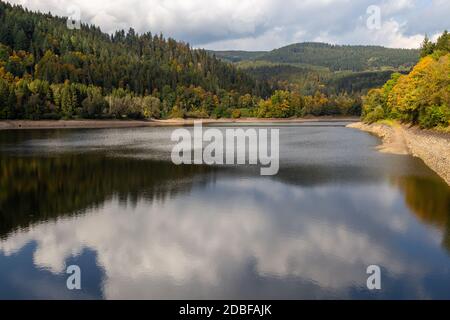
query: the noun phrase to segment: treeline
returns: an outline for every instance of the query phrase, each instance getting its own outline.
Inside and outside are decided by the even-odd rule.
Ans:
[[[236,108],[239,101],[245,101],[246,97],[251,97],[251,102],[260,99],[248,94],[243,96],[234,91],[219,90],[218,94],[214,94],[199,87],[189,86],[191,87],[177,86],[175,90],[168,86],[163,87],[161,92],[155,91],[150,95],[141,96],[122,88],[113,89],[111,93],[104,95],[105,91],[99,87],[66,81],[62,84],[51,84],[45,80],[26,78],[9,82],[2,77],[0,68],[0,119],[30,119],[35,120],[46,119],[99,118],[107,119],[112,118],[120,119],[125,118],[135,119],[152,118],[179,118],[188,117],[207,118],[211,116],[222,117],[229,115],[231,108]],[[7,73],[6,78],[11,78]]]
[[[44,80],[27,78],[9,82],[3,78],[9,75],[0,75],[0,119],[30,119],[34,120],[45,119],[96,118],[129,118],[133,119],[154,118],[192,118],[251,117],[276,118],[299,117],[309,115],[319,116],[328,115],[361,115],[361,100],[359,95],[349,95],[345,93],[337,95],[326,95],[318,91],[313,95],[302,95],[296,91],[278,90],[268,99],[264,99],[248,94],[242,95],[234,91],[229,92],[222,90],[217,95],[207,91],[200,87],[188,87],[178,86],[174,92],[169,86],[163,88],[162,92],[155,91],[152,95],[140,96],[123,89],[115,89],[109,94],[104,96],[100,87],[75,83],[68,81],[62,84],[52,84]]]
[[[304,117],[309,115],[316,116],[331,116],[348,115],[359,116],[361,113],[361,98],[357,95],[349,95],[345,93],[337,95],[327,95],[318,91],[313,95],[304,96],[295,91],[277,90],[269,99],[260,101],[254,110],[240,109],[234,110],[232,117],[247,116],[245,117],[274,118]]]
[[[450,35],[446,30],[434,44],[427,37],[422,45],[421,54],[422,58],[408,75],[395,74],[382,88],[371,90],[364,100],[363,119],[367,122],[372,123],[382,119],[397,119],[401,121],[419,125],[423,128],[446,127],[450,125]]]

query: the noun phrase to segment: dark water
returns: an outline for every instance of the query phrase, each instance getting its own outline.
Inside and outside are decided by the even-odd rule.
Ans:
[[[273,177],[261,177],[257,167],[174,166],[170,160],[170,128],[155,128],[98,130],[0,131],[0,298],[170,298],[208,299],[225,298],[309,298],[368,298],[419,299],[450,298],[450,188],[419,160],[408,156],[387,155],[376,152],[377,138],[333,123],[280,126],[280,173]],[[366,289],[366,267],[379,264],[382,271],[382,290],[374,292]],[[79,265],[82,271],[82,291],[69,291],[66,287],[66,266]]]

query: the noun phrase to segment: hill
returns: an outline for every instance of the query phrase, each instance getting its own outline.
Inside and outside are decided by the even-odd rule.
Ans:
[[[208,54],[214,55],[218,58],[224,61],[232,63],[235,63],[247,60],[254,60],[259,58],[263,56],[268,52],[264,51],[236,51],[232,50],[226,51],[216,51],[208,50]]]
[[[211,51],[219,58],[224,60],[233,62],[258,61],[264,61],[277,64],[287,64],[304,67],[321,67],[326,68],[331,71],[352,71],[357,72],[361,71],[393,69],[409,69],[418,61],[419,55],[419,50],[409,49],[394,49],[377,46],[344,46],[309,42],[311,43],[297,43],[267,52],[224,51]]]
[[[348,93],[363,92],[381,85],[387,81],[395,71],[404,73],[409,71],[419,59],[419,50],[405,49],[393,49],[376,46],[343,46],[320,43],[297,43],[267,52],[255,51],[208,51],[218,58],[235,64],[238,68],[245,70],[248,74],[261,81],[268,81],[275,87],[298,90],[304,94],[313,94],[318,90],[324,91],[329,94],[344,92]]]
[[[268,86],[255,80],[246,73],[229,64],[212,57],[205,50],[194,50],[188,44],[148,33],[138,35],[133,29],[117,31],[114,35],[105,34],[97,26],[82,24],[80,30],[72,30],[67,27],[67,18],[32,11],[0,1],[0,109],[0,118],[14,118],[105,117],[156,117],[183,116],[187,113],[210,114],[217,110],[225,109],[241,95],[267,96],[270,92]]]
[[[296,64],[302,64],[326,67],[332,71],[338,71],[349,70],[354,72],[372,70],[380,70],[388,68],[398,69],[403,68],[407,69],[413,66],[417,62],[419,55],[419,50],[403,49],[393,49],[376,46],[343,46],[320,43],[302,43],[291,45],[278,49],[272,51],[264,55],[264,59],[270,62]]]

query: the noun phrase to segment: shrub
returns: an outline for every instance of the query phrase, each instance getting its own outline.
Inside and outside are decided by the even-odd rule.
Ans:
[[[191,110],[193,111],[186,112],[186,117],[189,118],[200,119],[204,119],[209,118],[209,116],[207,112],[203,110]]]
[[[372,111],[367,114],[366,115],[364,119],[365,121],[366,122],[370,124],[376,122],[385,118],[385,114],[384,109],[380,106],[378,106]]]
[[[81,104],[83,108],[82,115],[83,113],[83,117],[89,118],[93,118],[99,115],[103,112],[104,109],[108,108],[108,104],[104,98],[100,95],[91,95],[93,96],[89,96],[83,100]]]
[[[254,113],[253,109],[245,108],[241,108],[237,110],[241,111],[240,112],[240,117],[247,118],[254,117]]]
[[[449,125],[450,116],[450,112],[448,107],[444,106],[431,106],[422,113],[419,118],[419,123],[421,128],[431,128],[439,126],[443,126],[445,127]]]
[[[362,112],[362,116],[365,122],[375,122],[374,117],[378,116],[382,111],[384,116],[385,112],[383,107],[386,103],[382,89],[372,89],[364,99],[364,103]],[[381,110],[376,111],[379,107]]]
[[[241,117],[241,111],[238,109],[234,109],[232,112],[231,116],[233,117],[231,118],[237,119]]]
[[[41,119],[50,120],[59,120],[61,119],[61,115],[57,113],[53,112],[51,113],[46,113],[41,116]]]
[[[172,110],[169,115],[169,118],[184,118],[185,116],[185,114],[183,110],[177,106],[174,106]]]
[[[155,118],[157,119],[161,117],[161,103],[160,99],[152,96],[146,96],[141,98],[142,97],[135,98],[135,99],[140,107],[142,113],[145,118]]]

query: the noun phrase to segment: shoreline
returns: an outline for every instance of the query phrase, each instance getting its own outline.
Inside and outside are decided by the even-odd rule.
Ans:
[[[313,117],[309,118],[272,119],[249,118],[231,119],[179,119],[157,120],[0,120],[0,130],[15,130],[38,129],[97,129],[120,128],[155,127],[174,126],[192,126],[195,121],[202,121],[203,124],[218,124],[241,123],[287,123],[326,122],[354,122],[359,121],[359,118],[353,117]]]
[[[381,123],[377,123],[369,125],[359,122],[348,125],[347,127],[356,129],[376,135],[382,140],[382,144],[376,148],[381,152],[402,155],[408,154],[423,160],[425,164],[439,175],[450,187],[450,134],[442,133],[430,130],[422,130],[416,127],[409,127],[399,124],[389,125]]]

